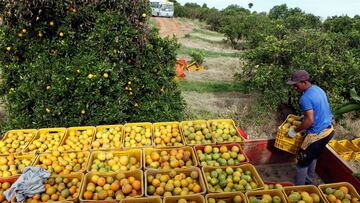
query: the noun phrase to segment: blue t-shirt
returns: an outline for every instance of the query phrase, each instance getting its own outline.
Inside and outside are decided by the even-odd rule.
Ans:
[[[300,106],[302,111],[311,110],[311,108],[314,112],[314,121],[311,127],[306,130],[306,133],[318,133],[322,131],[324,129],[331,125],[332,119],[332,115],[327,97],[324,91],[319,87],[315,85],[311,85],[308,89],[306,89],[300,99]]]

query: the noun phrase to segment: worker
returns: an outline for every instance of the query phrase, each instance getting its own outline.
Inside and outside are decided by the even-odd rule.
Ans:
[[[299,100],[300,107],[303,113],[303,118],[301,124],[295,128],[290,128],[288,132],[288,137],[295,137],[301,132],[305,132],[305,136],[298,154],[297,157],[295,185],[313,184],[315,173],[316,163],[321,153],[325,148],[326,144],[331,140],[334,134],[334,129],[332,125],[332,115],[326,93],[318,86],[311,84],[309,74],[304,70],[298,70],[293,73],[287,84],[292,85],[297,92],[301,93],[300,102]]]

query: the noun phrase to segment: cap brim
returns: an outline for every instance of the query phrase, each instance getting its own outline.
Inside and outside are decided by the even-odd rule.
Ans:
[[[289,85],[293,85],[298,83],[299,82],[288,80],[290,81],[285,82]]]

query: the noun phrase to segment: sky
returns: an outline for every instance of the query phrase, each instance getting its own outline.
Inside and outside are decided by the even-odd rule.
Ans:
[[[317,16],[319,16],[325,19],[329,16],[342,15],[347,15],[351,17],[355,15],[360,15],[360,0],[286,0],[288,1],[282,0],[177,0],[180,4],[184,5],[186,2],[190,2],[200,4],[206,3],[209,8],[214,7],[221,10],[229,5],[234,4],[247,8],[249,3],[253,3],[252,11],[263,12],[263,11],[267,12],[276,5],[287,4],[288,8],[293,8],[298,7],[307,13],[311,13]]]

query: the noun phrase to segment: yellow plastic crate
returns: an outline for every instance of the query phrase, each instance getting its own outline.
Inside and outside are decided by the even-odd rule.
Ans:
[[[341,159],[346,160],[350,160],[352,156],[352,151],[346,148],[340,144],[339,145],[338,141],[334,140],[330,140],[328,144],[339,156]]]
[[[310,194],[313,193],[317,194],[320,198],[320,203],[326,203],[326,201],[324,197],[320,191],[319,188],[313,185],[302,185],[300,186],[287,186],[283,188],[284,191],[286,196],[286,200],[287,199],[289,203],[290,201],[288,196],[292,193],[290,192],[306,192]]]
[[[31,145],[43,135],[48,134],[52,134],[57,133],[61,134],[59,142],[55,145],[58,146],[61,144],[61,143],[66,133],[66,128],[43,128],[38,130],[36,135],[28,146],[24,149],[24,153],[33,152],[50,152],[53,150],[48,149],[44,151],[39,151],[38,149],[40,148],[30,149],[31,148],[30,144]]]
[[[205,120],[195,120],[191,121],[184,121],[180,122],[180,126],[183,138],[184,141],[186,146],[194,146],[197,144],[191,144],[191,142],[187,137],[184,132],[184,128],[183,126],[189,122],[192,122],[194,124],[206,124],[207,128],[209,131],[210,134],[211,132],[210,127],[208,122]],[[216,142],[212,135],[211,137],[211,141],[207,144],[215,144]]]
[[[122,139],[124,134],[123,129],[123,125],[119,125],[121,124],[117,125],[104,125],[96,126],[96,132],[94,137],[93,137],[91,149],[96,150],[118,150],[122,148]],[[93,146],[95,141],[97,140],[97,133],[102,131],[102,130],[107,129],[107,130],[112,129],[118,129],[121,135],[119,139],[120,140],[112,140],[115,141],[119,141],[120,143],[119,147],[111,147],[107,148],[102,146],[96,147]]]
[[[38,155],[32,154],[27,154],[23,155],[0,155],[1,159],[5,158],[9,156],[13,157],[15,161],[16,160],[20,160],[25,159],[30,160],[30,161],[29,165],[25,165],[28,166],[33,166],[35,160],[37,156]],[[18,175],[22,174],[22,170],[21,172],[16,172],[15,174],[11,174],[11,176],[5,178],[12,178]],[[0,179],[3,178],[3,174],[1,172],[0,177]],[[1,167],[2,167],[1,163],[0,166]]]
[[[300,149],[300,146],[292,145],[288,143],[284,142],[281,141],[276,139],[275,142],[274,146],[277,148],[290,153],[293,154],[297,154]]]
[[[213,132],[212,127],[212,123],[215,122],[224,122],[231,125],[234,129],[235,128],[236,132],[236,136],[234,137],[239,137],[241,141],[239,142],[243,142],[244,140],[244,139],[239,133],[237,130],[236,126],[235,126],[235,122],[231,119],[216,119],[212,120],[208,120],[207,123],[208,121],[208,125],[210,128],[211,132]],[[218,139],[214,138],[216,142],[216,144],[223,144],[237,142],[235,141],[219,141]]]
[[[209,198],[212,198],[216,200],[217,203],[220,200],[222,200],[226,202],[227,203],[231,203],[233,202],[233,198],[238,195],[243,199],[242,203],[247,203],[247,201],[244,193],[242,192],[225,192],[221,193],[211,193],[206,195],[205,198],[205,202],[208,203],[209,203]]]
[[[80,202],[90,202],[88,203],[95,202],[100,202],[101,201],[90,200],[88,200],[84,199],[84,192],[86,192],[86,188],[88,183],[90,182],[92,177],[95,175],[99,176],[100,177],[111,177],[116,178],[117,172],[106,173],[96,172],[90,172],[85,175],[81,190],[79,196]],[[144,194],[144,186],[143,175],[143,171],[139,170],[134,170],[130,171],[122,172],[125,176],[127,178],[131,176],[135,178],[135,180],[137,180],[141,182],[141,194],[131,197],[131,199],[134,198],[142,197]],[[102,203],[103,202],[118,202],[118,200],[107,201],[101,200]],[[120,189],[119,189],[120,191],[122,190]]]
[[[91,130],[92,134],[88,136],[92,139],[88,139],[91,141],[87,145],[79,150],[73,148],[78,146],[76,144],[72,145],[71,144],[71,148],[67,150],[65,147],[64,151],[85,151],[90,150],[91,146],[91,143],[95,135],[96,129],[94,126],[79,126],[77,127],[71,127],[67,129],[65,136],[64,136],[62,141],[59,147],[60,148],[64,147],[66,144],[68,138],[71,132],[72,133],[78,131],[84,131]],[[59,151],[63,151],[62,149],[60,150],[59,148]]]
[[[1,141],[4,142],[5,146],[0,147],[2,148],[1,151],[5,151],[2,153],[0,151],[0,154],[6,155],[7,154],[16,154],[24,152],[24,149],[29,145],[36,135],[37,134],[37,130],[35,129],[20,129],[16,130],[13,130],[7,131]],[[13,141],[18,141],[18,138],[20,134],[25,134],[24,140],[25,138],[30,136],[25,136],[30,134],[31,134],[31,137],[31,138],[27,140],[24,141],[26,142],[22,145],[16,146],[15,145],[13,149],[12,142]],[[9,138],[17,138],[17,139],[11,139]]]
[[[324,190],[328,187],[335,189],[337,189],[342,186],[344,186],[348,188],[349,192],[348,194],[349,194],[353,197],[360,199],[360,196],[357,191],[354,187],[354,186],[347,182],[338,182],[338,183],[320,184],[318,187],[326,202],[329,203],[331,202],[326,198],[326,193],[325,195]]]
[[[92,154],[88,151],[79,151],[84,154],[84,166],[79,169],[81,170],[74,172],[70,171],[70,174],[77,173],[82,172],[80,173],[86,172],[86,171],[90,157],[90,154]],[[41,166],[41,164],[43,164],[41,160],[42,159],[47,157],[47,155],[52,154],[48,152],[46,153],[40,153],[37,157],[33,164],[33,166]],[[69,151],[67,152],[60,152],[60,157],[63,157],[63,155],[73,153],[78,153],[80,152]],[[53,171],[49,171],[54,175],[63,175],[64,169],[58,174]],[[45,169],[44,166],[43,168]]]
[[[304,138],[303,133],[301,133],[292,138],[287,135],[288,129],[296,124],[295,122],[300,122],[301,118],[298,116],[291,114],[289,114],[286,119],[278,128],[277,134],[276,137],[275,147],[293,154],[296,154],[300,148],[301,145]]]
[[[184,146],[184,142],[181,130],[180,129],[180,123],[178,122],[157,122],[159,123],[155,123],[152,125],[153,129],[153,133],[152,140],[154,147],[177,147]],[[168,141],[172,144],[168,145],[165,145],[161,143],[157,143],[160,141],[160,142],[165,139],[160,138],[162,137],[157,137],[156,133],[156,129],[160,128],[161,126],[165,126],[167,125],[176,126],[175,128],[178,130],[180,141],[177,140],[173,143],[170,142],[170,138]]]
[[[193,163],[192,167],[193,166],[198,166],[198,163],[194,152],[192,148],[188,146],[184,147],[170,148],[144,148],[143,151],[143,165],[144,169],[152,169],[154,168],[150,168],[146,160],[146,156],[151,155],[152,152],[159,152],[164,151],[169,152],[173,150],[177,150],[181,149],[185,151],[189,151],[191,154],[190,160],[191,159]],[[189,167],[185,167],[183,168],[187,168]],[[159,169],[161,169],[160,167]]]
[[[142,151],[141,149],[128,149],[130,150],[118,151],[93,151],[90,156],[90,159],[88,163],[87,168],[88,171],[92,171],[92,169],[91,167],[94,161],[95,157],[96,156],[101,152],[108,153],[112,153],[114,158],[115,157],[124,156],[124,155],[130,157],[128,158],[134,157],[139,163],[139,167],[138,167],[132,170],[142,169],[143,163],[142,158],[143,160]],[[115,172],[124,171],[128,171],[126,170],[121,170],[121,168],[118,168],[120,169],[113,171]],[[93,172],[95,172],[94,170]]]
[[[151,137],[150,135],[151,144],[149,145],[136,146],[136,148],[152,147],[153,145],[152,139],[153,135],[152,136],[153,132],[152,124],[148,122],[144,122],[140,123],[128,123],[124,125],[123,139],[122,144],[123,148],[127,149],[131,148],[135,148],[130,146],[131,147],[126,146],[126,139],[128,136],[126,130],[127,127],[139,126],[140,127],[148,128],[150,129]]]
[[[244,165],[232,166],[230,167],[233,168],[240,168],[243,170],[248,170],[251,172],[253,181],[257,184],[258,188],[254,189],[255,190],[262,190],[264,187],[264,183],[256,169],[252,164],[242,164]],[[225,193],[223,192],[211,191],[209,185],[208,181],[206,179],[205,174],[206,172],[210,172],[219,168],[223,170],[230,166],[225,166],[213,167],[205,166],[201,168],[203,169],[202,170],[205,181],[206,188],[208,191],[208,193]],[[244,190],[240,192],[245,192],[245,190]]]
[[[340,140],[337,142],[346,148],[352,151],[353,152],[351,158],[352,159],[356,160],[360,160],[360,148],[358,147],[348,140]]]
[[[190,176],[191,172],[196,171],[199,173],[198,180],[199,185],[201,188],[201,192],[196,194],[206,195],[206,188],[205,183],[203,177],[199,168],[195,167],[191,167],[189,168],[180,169],[166,170],[159,170],[149,169],[145,171],[144,181],[145,187],[145,195],[146,197],[150,197],[154,195],[149,195],[147,191],[148,191],[148,185],[147,180],[150,175],[156,176],[156,174],[165,174],[169,175],[170,173],[174,171],[178,174],[182,173],[186,175],[187,177]],[[173,195],[176,196],[181,196],[179,195]]]
[[[249,191],[245,193],[246,198],[249,203],[251,202],[250,199],[251,196],[260,197],[265,194],[267,194],[271,196],[271,197],[275,196],[279,196],[281,199],[281,203],[287,203],[287,201],[284,194],[281,190],[277,189],[274,189],[270,190],[265,190],[253,191]]]
[[[178,200],[183,199],[187,200],[187,202],[206,203],[205,202],[205,200],[203,196],[199,194],[195,194],[191,195],[177,196],[168,196],[164,197],[164,201],[162,202],[167,203],[178,203]]]
[[[54,201],[54,203],[65,203],[78,202],[79,194],[83,186],[84,180],[84,174],[82,173],[73,173],[75,174],[61,175],[51,175],[50,178],[62,177],[63,178],[68,178],[70,182],[75,178],[79,179],[80,183],[80,187],[78,187],[79,191],[79,192],[73,194],[77,194],[74,197],[70,198],[65,201]],[[28,199],[32,199],[30,196]],[[42,193],[41,194],[45,193],[45,191]],[[26,200],[22,201],[25,202],[26,202]],[[71,196],[72,195],[68,196],[71,197]]]
[[[351,142],[356,146],[360,148],[360,138],[355,138],[357,139],[353,139]]]
[[[133,198],[126,198],[121,200],[120,203],[161,203],[163,202],[161,198],[158,196],[154,196],[152,197]]]

